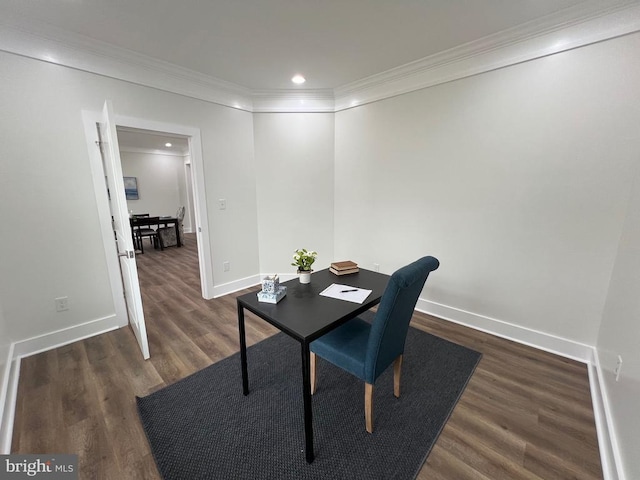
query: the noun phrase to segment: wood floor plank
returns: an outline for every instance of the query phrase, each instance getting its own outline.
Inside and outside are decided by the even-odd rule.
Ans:
[[[501,480],[486,476],[475,469],[463,459],[458,457],[455,453],[445,446],[438,442],[434,447],[423,468],[416,479],[421,480]]]
[[[485,441],[484,435],[479,436],[469,431],[458,428],[454,423],[448,426],[448,432],[439,441],[441,446],[454,455],[475,471],[489,478],[496,480],[500,479],[519,480],[541,480],[536,474],[522,468],[524,460],[524,448],[520,458],[510,459],[502,453],[493,449]]]
[[[201,299],[195,235],[187,234],[184,248],[168,248],[163,251],[147,248],[137,259],[151,358],[144,362],[132,331],[127,327],[22,359],[12,446],[13,453],[78,453],[81,479],[160,479],[145,435],[137,415],[135,396],[144,396],[239,351],[236,296],[252,291],[248,289],[212,300]],[[411,321],[414,327],[481,352],[484,356],[417,478],[423,480],[602,479],[602,475],[587,370],[584,364],[417,312]],[[252,345],[278,332],[275,328],[247,312],[245,322],[248,345]]]
[[[459,404],[456,408],[442,434],[443,437],[447,437],[450,433],[449,428],[456,429],[472,435],[487,447],[493,450],[509,461],[523,465],[525,450],[527,441],[508,429],[504,428],[495,422],[487,421],[485,417],[476,414],[476,412],[468,408],[465,402]]]

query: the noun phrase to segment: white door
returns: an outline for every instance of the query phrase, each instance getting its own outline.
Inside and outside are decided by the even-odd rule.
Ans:
[[[116,128],[113,118],[111,102],[106,99],[99,125],[100,144],[106,178],[109,192],[111,213],[113,220],[113,225],[123,282],[128,319],[138,342],[144,358],[149,359],[149,349],[143,310],[131,230],[125,195],[122,170]]]

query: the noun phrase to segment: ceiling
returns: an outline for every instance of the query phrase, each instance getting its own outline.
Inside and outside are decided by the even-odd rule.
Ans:
[[[130,0],[1,0],[0,14],[5,20],[13,18],[42,23],[126,49],[211,77],[253,90],[303,89],[333,89],[432,55],[582,4],[594,4],[593,0],[281,0],[186,0],[182,1]],[[304,85],[297,87],[289,81],[296,72],[308,78]]]

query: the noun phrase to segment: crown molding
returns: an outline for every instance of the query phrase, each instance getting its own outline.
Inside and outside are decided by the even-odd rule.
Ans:
[[[141,85],[243,110],[252,111],[251,90],[237,85],[190,70],[85,36],[69,32],[47,24],[13,14],[3,14],[0,23],[0,50],[27,57]]]
[[[260,113],[281,113],[304,112],[334,112],[334,93],[332,89],[317,89],[315,90],[308,89],[304,90],[257,90],[252,93],[253,105],[253,112]]]
[[[640,31],[640,0],[593,0],[544,17],[387,71],[332,89],[253,90],[196,72],[131,51],[13,14],[3,14],[0,18],[0,51],[19,55],[206,101],[250,112],[268,113],[299,112],[336,112],[459,79],[628,34]]]
[[[336,112],[376,101],[527,61],[635,32],[640,31],[640,2],[636,0],[617,1],[613,0],[600,0],[565,9],[553,14],[416,61],[339,87],[334,90]]]

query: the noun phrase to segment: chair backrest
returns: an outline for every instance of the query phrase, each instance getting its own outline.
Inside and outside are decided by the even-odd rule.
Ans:
[[[434,257],[426,256],[396,271],[391,277],[381,300],[371,328],[365,361],[365,381],[372,384],[375,380],[397,357],[403,353],[405,341],[410,321],[419,296],[430,272],[439,268],[439,261]]]
[[[144,232],[148,233],[154,231],[156,231],[150,227],[159,226],[160,222],[159,217],[151,217],[147,216],[145,217],[139,217],[134,220],[134,226],[137,227],[137,231]]]
[[[185,208],[184,206],[180,206],[177,211],[176,216],[176,217],[178,221],[182,221],[185,215]]]

